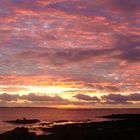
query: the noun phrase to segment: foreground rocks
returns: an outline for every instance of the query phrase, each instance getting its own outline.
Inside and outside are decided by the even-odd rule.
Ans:
[[[11,131],[7,132],[6,132],[0,135],[0,140],[34,140],[36,136],[35,133],[29,133],[28,129],[26,128],[17,128]]]
[[[38,136],[34,133],[33,132],[29,132],[28,128],[20,127],[22,128],[16,128],[11,131],[7,132],[4,133],[0,135],[0,140],[47,140],[47,136],[46,135],[42,135]]]

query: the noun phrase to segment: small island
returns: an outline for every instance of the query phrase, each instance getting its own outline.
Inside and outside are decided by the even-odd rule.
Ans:
[[[37,119],[29,119],[23,118],[23,119],[9,120],[4,122],[15,124],[31,124],[39,122],[41,122]]]

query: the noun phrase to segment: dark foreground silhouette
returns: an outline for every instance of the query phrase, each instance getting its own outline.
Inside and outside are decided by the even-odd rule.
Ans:
[[[114,114],[107,116],[103,116],[103,118],[117,119],[140,119],[140,114]]]
[[[133,116],[129,117],[128,118],[129,114],[127,114],[127,117],[120,117],[124,119],[122,120],[118,120],[102,122],[95,122],[78,124],[73,124],[59,125],[55,126],[52,128],[45,128],[42,130],[48,132],[52,132],[52,134],[50,135],[42,135],[38,136],[34,133],[30,133],[27,128],[17,128],[9,132],[4,133],[0,135],[0,140],[140,140],[140,117],[135,117],[135,114],[133,114]]]

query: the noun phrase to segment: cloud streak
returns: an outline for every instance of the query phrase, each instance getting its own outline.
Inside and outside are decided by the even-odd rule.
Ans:
[[[72,96],[77,99],[86,101],[90,101],[95,102],[93,101],[97,102],[100,101],[99,98],[98,98],[95,96],[92,97],[88,95],[80,94],[76,94],[78,95]]]
[[[104,104],[113,105],[123,105],[127,104],[134,105],[138,105],[140,102],[140,94],[138,93],[133,93],[128,95],[116,94],[112,94],[104,95],[100,97],[87,95],[83,94],[77,94],[73,96],[71,96],[72,98],[70,99],[64,98],[60,96],[56,95],[52,96],[48,95],[44,95],[40,94],[31,93],[27,95],[20,95],[16,94],[12,95],[11,94],[3,93],[4,94],[0,94],[0,102],[3,102],[3,105],[12,103],[16,106],[20,105],[21,103],[24,107],[28,102],[30,105],[34,105],[36,102],[39,106],[43,105],[48,106],[54,106],[58,105],[58,107],[64,105],[70,105],[77,106],[83,105],[83,107],[88,106],[90,105],[91,107],[94,105],[106,105]]]
[[[140,101],[140,94],[138,93],[132,93],[134,94],[127,95],[115,94],[111,94],[102,96],[103,101],[104,99],[107,103],[118,104],[122,104],[133,103],[130,101]]]

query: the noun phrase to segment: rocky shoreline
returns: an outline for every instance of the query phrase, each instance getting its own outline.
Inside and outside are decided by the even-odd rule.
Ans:
[[[43,128],[41,129],[45,132],[49,132],[52,134],[50,135],[36,135],[35,133],[31,132],[29,132],[28,128],[23,128],[25,127],[19,128],[17,128],[11,131],[7,132],[4,133],[0,135],[0,140],[95,140],[128,140],[140,140],[140,115],[133,114],[125,114],[125,116],[122,120],[113,120],[101,122],[99,122],[79,123],[72,124],[58,125],[54,126],[51,128]],[[116,114],[115,117],[112,115],[115,119],[117,118]],[[118,115],[118,118],[120,118],[120,115]],[[111,118],[111,116],[108,116],[108,118]]]

